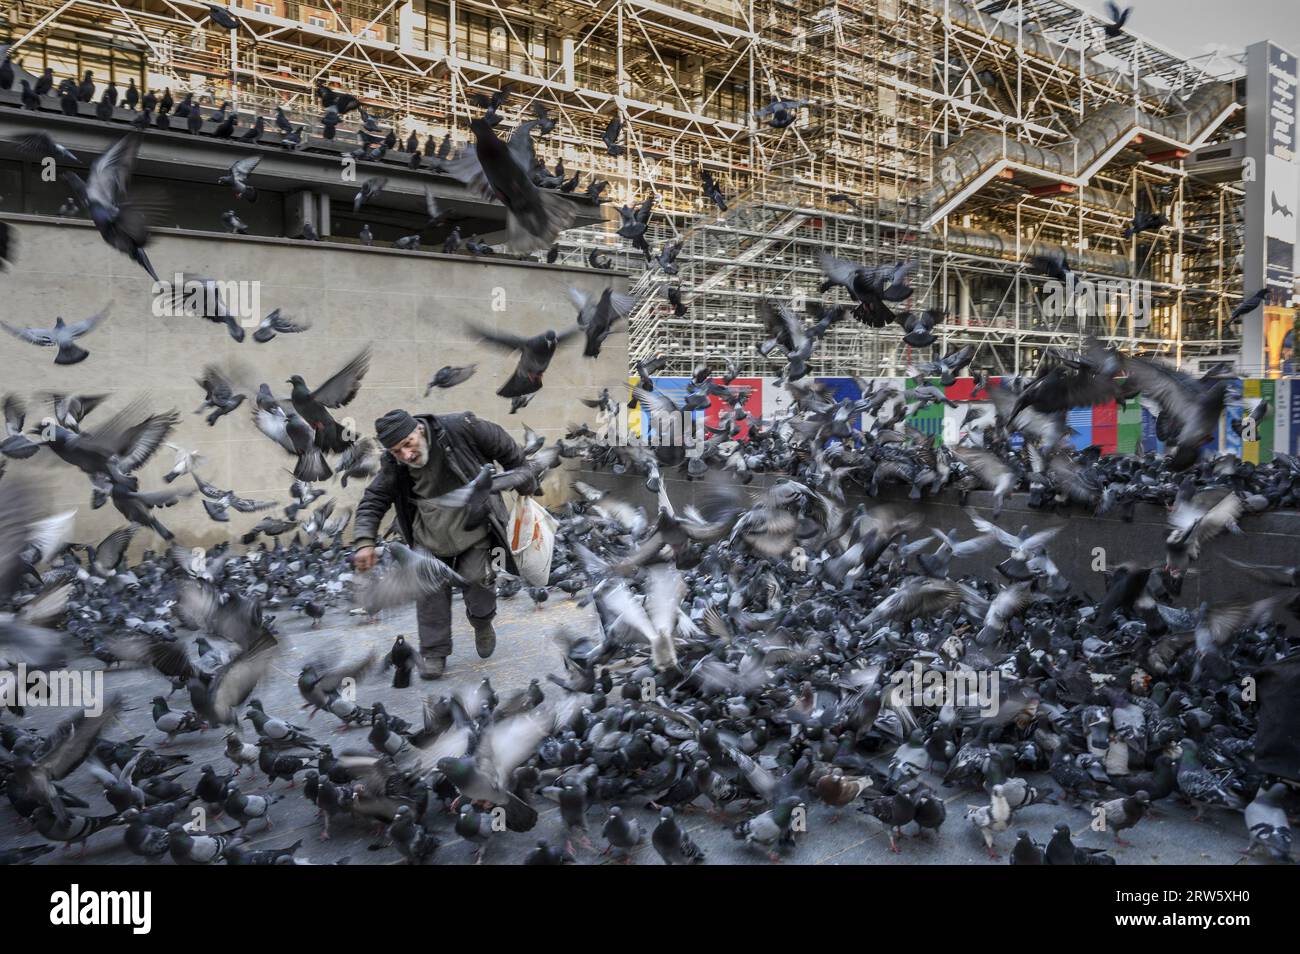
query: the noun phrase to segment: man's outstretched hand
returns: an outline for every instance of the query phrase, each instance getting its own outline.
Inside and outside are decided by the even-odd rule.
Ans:
[[[359,572],[368,572],[376,563],[378,558],[374,546],[361,546],[355,552],[353,558],[353,564],[355,569]]]

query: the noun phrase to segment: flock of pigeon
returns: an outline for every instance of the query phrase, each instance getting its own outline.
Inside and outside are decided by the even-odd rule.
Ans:
[[[580,481],[562,508],[550,586],[501,577],[502,596],[525,590],[541,610],[555,591],[594,607],[588,630],[556,629],[562,671],[500,696],[487,680],[473,690],[428,694],[414,723],[387,708],[369,674],[383,666],[396,690],[409,689],[419,663],[402,636],[381,661],[374,653],[304,664],[296,680],[304,706],[355,730],[355,742],[336,748],[257,701],[281,653],[272,612],[298,611],[318,622],[336,604],[360,618],[399,608],[458,576],[436,558],[390,539],[378,570],[354,576],[343,536],[349,515],[307,477],[293,483],[293,504],[242,538],[206,551],[175,545],[128,563],[131,537],[155,522],[130,473],[162,445],[176,418],[125,410],[95,430],[81,420],[95,409],[57,396],[61,424],[44,448],[90,476],[93,493],[110,497],[129,523],[93,547],[69,542],[73,514],[41,515],[38,494],[21,473],[0,481],[4,667],[53,668],[92,656],[101,665],[143,667],[155,676],[154,737],[113,738],[117,699],[100,715],[78,715],[44,736],[12,718],[0,722],[0,778],[11,806],[38,840],[2,852],[5,861],[31,861],[56,845],[118,838],[134,854],[184,863],[302,863],[301,846],[249,848],[248,833],[269,825],[281,792],[297,782],[320,814],[320,836],[382,840],[409,863],[437,862],[440,842],[458,836],[482,852],[497,832],[532,830],[544,805],[557,804],[566,838],[540,842],[520,860],[533,865],[628,857],[646,843],[669,865],[706,860],[680,818],[704,810],[756,852],[776,860],[806,833],[807,806],[853,807],[885,828],[894,852],[905,834],[975,837],[1016,864],[1108,864],[1114,855],[1076,844],[1065,821],[1045,845],[1016,830],[1016,812],[1032,804],[1090,805],[1117,841],[1166,799],[1244,816],[1250,848],[1289,861],[1291,788],[1252,765],[1257,714],[1242,679],[1294,650],[1283,620],[1300,581],[1294,567],[1236,566],[1279,587],[1265,599],[1179,607],[1181,580],[1253,512],[1297,505],[1300,461],[1282,454],[1265,466],[1183,453],[1229,397],[1224,387],[1094,343],[1033,379],[989,388],[989,411],[967,416],[959,442],[939,446],[907,424],[908,411],[944,393],[865,386],[864,399],[837,402],[789,370],[790,409],[769,421],[746,414],[743,391],[699,368],[689,396],[720,396],[727,408],[699,451],[612,441],[581,425],[550,447],[529,431],[525,475],[483,475],[443,504],[476,509],[503,486],[534,487],[561,457],[644,481],[659,503],[654,514]],[[1162,564],[1113,566],[1101,601],[1091,600],[1052,563],[1052,539],[1067,520],[1130,508],[1139,500],[1167,504],[1170,528]],[[1153,401],[1169,452],[1128,457],[1066,450],[1065,407],[1115,398]],[[1060,526],[1028,536],[971,512],[969,529],[926,528],[905,499],[981,488],[1060,513]],[[997,674],[992,710],[972,696],[923,701],[898,693],[892,675],[917,665],[927,672]],[[194,477],[210,516],[259,507]],[[951,560],[980,552],[995,557],[997,578],[954,577]],[[667,399],[653,387],[653,363],[631,394],[654,416]],[[258,408],[257,415],[315,413],[310,393]],[[665,476],[699,480],[693,506],[675,505]],[[952,787],[968,794],[963,836],[945,816]],[[197,805],[226,826],[195,831],[185,825]],[[17,420],[0,451],[22,458],[26,439]],[[91,778],[103,786],[103,800],[79,796],[67,782]],[[650,805],[659,821],[644,828],[627,806]],[[365,362],[355,362],[342,392],[354,391]],[[773,475],[765,489],[747,487],[756,472]],[[886,489],[891,502],[851,504]]]
[[[138,667],[154,681],[153,735],[114,737],[122,699],[39,733],[16,704],[0,709],[0,783],[13,814],[5,826],[31,835],[0,851],[4,863],[33,862],[56,847],[117,838],[134,855],[186,864],[303,863],[302,844],[254,849],[247,836],[271,825],[277,801],[293,785],[316,806],[322,838],[375,839],[411,864],[442,861],[449,836],[484,848],[500,831],[531,832],[544,806],[557,805],[565,837],[540,841],[519,860],[532,865],[629,858],[645,843],[668,865],[707,860],[681,819],[703,811],[761,857],[776,859],[805,837],[808,806],[853,807],[901,853],[900,836],[972,838],[1016,864],[1109,864],[1113,854],[1076,844],[1066,821],[1039,845],[1015,818],[1029,804],[1088,806],[1117,841],[1167,799],[1244,817],[1243,846],[1290,861],[1290,784],[1253,765],[1259,716],[1243,680],[1296,648],[1286,626],[1300,578],[1295,567],[1237,564],[1236,571],[1277,585],[1270,597],[1195,607],[1178,605],[1185,576],[1215,562],[1213,541],[1264,510],[1300,506],[1300,460],[1283,454],[1263,465],[1202,452],[1237,393],[1222,371],[1198,377],[1090,340],[1079,353],[1057,353],[1033,379],[979,380],[957,433],[940,442],[908,424],[919,408],[951,400],[934,384],[904,389],[863,378],[860,399],[836,399],[810,376],[816,345],[837,321],[900,325],[913,348],[933,348],[943,313],[894,310],[912,297],[908,264],[869,268],[825,256],[822,301],[802,317],[774,297],[761,301],[762,356],[781,361],[789,406],[768,420],[748,412],[737,360],[696,368],[680,402],[654,386],[663,358],[640,363],[630,397],[658,430],[712,404],[722,409],[706,436],[646,444],[576,425],[551,446],[525,427],[526,464],[506,475],[485,471],[437,504],[481,513],[491,493],[535,491],[563,459],[641,481],[658,502],[654,513],[581,481],[562,507],[549,585],[501,576],[502,596],[523,592],[543,611],[554,592],[593,608],[587,628],[552,631],[561,670],[518,690],[431,691],[410,721],[395,710],[419,668],[415,649],[399,636],[387,654],[307,662],[295,677],[304,708],[354,732],[337,748],[260,702],[284,653],[274,616],[295,611],[317,623],[333,609],[361,620],[410,606],[424,592],[464,582],[440,560],[390,537],[378,569],[354,575],[344,535],[352,513],[318,485],[376,474],[382,448],[331,413],[353,401],[370,364],[364,349],[314,388],[295,375],[287,398],[235,370],[206,366],[199,381],[208,425],[248,403],[255,426],[294,460],[290,503],[239,538],[207,550],[180,545],[157,513],[196,492],[212,521],[281,506],[241,497],[202,478],[202,457],[167,442],[180,417],[134,401],[105,419],[100,395],[50,392],[48,420],[29,430],[22,399],[5,398],[4,463],[55,459],[87,476],[93,508],[111,503],[126,523],[93,546],[72,540],[74,514],[45,514],[26,462],[0,483],[0,672],[42,672],[69,666]],[[503,143],[492,129],[504,91],[473,124],[474,149],[435,161],[508,206],[512,246],[546,248],[566,222],[552,192],[537,189],[528,122]],[[1111,514],[1130,519],[1139,500],[1169,509],[1165,560],[1112,566],[1100,601],[1059,571],[1050,552],[1067,521]],[[593,357],[633,304],[610,289],[593,299],[575,293],[576,324],[527,339],[481,330],[483,343],[520,356],[498,393],[516,411],[538,392],[557,349],[577,339]],[[138,134],[128,135],[66,185],[108,243],[150,271],[144,216],[127,197]],[[1156,414],[1164,451],[1117,456],[1070,448],[1067,411],[1110,401],[1141,401]],[[992,712],[971,695],[922,700],[897,691],[896,674],[917,668],[931,674],[995,676]],[[993,521],[972,511],[967,528],[926,527],[910,501],[982,489],[994,495]],[[73,325],[7,330],[75,365],[105,312]],[[623,211],[618,232],[668,276],[676,273],[672,246],[653,257],[645,238],[653,198]],[[1014,493],[1061,521],[1033,535],[998,525],[1002,503]],[[917,365],[912,376],[951,385],[974,356],[966,348]],[[166,445],[177,453],[162,490],[143,490],[138,471]],[[310,329],[274,311],[252,335],[257,344]],[[243,201],[255,200],[254,165],[234,166],[227,182]],[[996,575],[954,576],[952,561],[988,553]],[[476,365],[438,369],[428,389],[457,387],[476,373]],[[218,294],[198,314],[244,339]],[[326,90],[326,131],[359,103]],[[699,482],[690,507],[671,499],[669,475]],[[611,420],[618,400],[607,389],[582,403]],[[62,156],[66,150],[44,133],[26,142],[33,154]],[[147,532],[165,545],[128,560],[133,538]],[[945,817],[955,791],[970,805],[961,821]],[[658,821],[643,827],[632,807],[650,805]],[[188,824],[197,806],[215,821],[202,829]],[[1269,407],[1257,402],[1242,420],[1263,422]],[[357,195],[358,208],[383,188],[371,181]]]

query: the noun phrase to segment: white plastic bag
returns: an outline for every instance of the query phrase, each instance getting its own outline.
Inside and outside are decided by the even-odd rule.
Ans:
[[[549,581],[556,531],[558,524],[555,518],[531,496],[519,496],[515,501],[507,527],[508,542],[520,575],[531,586],[546,586]]]

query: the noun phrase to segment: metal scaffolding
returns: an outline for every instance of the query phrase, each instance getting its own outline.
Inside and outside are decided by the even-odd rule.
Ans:
[[[1062,0],[565,0],[529,5],[477,0],[231,0],[241,26],[231,33],[214,25],[201,0],[12,0],[0,16],[24,69],[146,85],[267,113],[276,104],[316,126],[312,91],[318,80],[351,92],[400,131],[466,140],[477,95],[508,87],[505,128],[532,117],[534,103],[544,104],[558,124],[537,146],[543,160],[609,183],[611,205],[656,195],[650,243],[682,242],[677,277],[650,268],[607,227],[566,232],[561,253],[572,262],[598,247],[631,272],[641,297],[630,326],[632,359],[662,351],[674,372],[730,354],[747,374],[777,373],[778,361],[757,355],[756,303],[764,294],[793,301],[817,299],[822,252],[869,265],[914,262],[912,309],[942,308],[947,315],[936,349],[975,345],[974,367],[1001,373],[1032,370],[1051,348],[1075,348],[1086,333],[1178,359],[1236,350],[1227,316],[1240,294],[1241,184],[1198,178],[1183,166],[1191,152],[1242,134],[1241,64],[1212,56],[1186,61],[1131,33],[1109,38],[1098,18]],[[831,329],[811,361],[816,374],[898,374],[920,358],[895,327],[877,331],[846,321]],[[1080,281],[1139,280],[1151,299],[1148,315],[1112,301],[1081,315],[1048,314],[1041,277],[1026,266],[1031,255],[1063,252]],[[775,129],[755,112],[774,99],[802,101],[791,124]],[[615,115],[625,123],[623,155],[611,156],[600,136]],[[708,169],[728,199],[725,213],[701,195],[700,172]],[[1137,213],[1160,213],[1169,223],[1131,236],[1124,231]],[[690,312],[679,319],[661,291],[666,282],[679,286]]]

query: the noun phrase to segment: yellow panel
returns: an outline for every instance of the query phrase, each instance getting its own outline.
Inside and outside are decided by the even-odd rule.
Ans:
[[[1281,352],[1282,343],[1288,333],[1292,330],[1294,323],[1294,315],[1291,309],[1273,306],[1264,306],[1265,346],[1267,350],[1269,365],[1268,374],[1280,373],[1282,363]]]
[[[641,407],[639,401],[636,408],[627,410],[627,425],[629,434],[634,434],[638,436],[642,436],[641,425]],[[632,389],[640,381],[639,376],[634,376],[627,379],[628,387],[628,400],[632,400]]]

